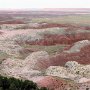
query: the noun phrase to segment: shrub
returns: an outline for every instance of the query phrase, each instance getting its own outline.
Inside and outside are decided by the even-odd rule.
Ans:
[[[1,76],[0,76],[0,90],[46,90],[48,89],[44,87],[38,88],[37,84],[31,81],[27,80],[23,81],[18,79],[16,79],[12,77],[13,78],[9,78]]]

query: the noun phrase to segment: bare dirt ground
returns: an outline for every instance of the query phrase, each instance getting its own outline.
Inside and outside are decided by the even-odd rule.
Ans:
[[[38,13],[38,15],[28,12],[27,11],[27,15],[25,14],[19,14],[22,12],[16,14],[8,13],[12,16],[9,16],[3,12],[3,16],[0,13],[0,17],[2,17],[4,17],[0,19],[0,74],[8,77],[12,77],[19,78],[25,80],[27,79],[36,82],[40,87],[43,86],[48,88],[51,90],[89,90],[90,88],[90,37],[90,17],[89,13],[84,15],[80,14],[80,15],[73,13],[69,13],[64,15],[60,15],[60,13],[57,13],[57,17],[56,19],[56,14],[51,16],[44,12],[43,14],[44,16]],[[35,17],[32,16],[35,15]]]

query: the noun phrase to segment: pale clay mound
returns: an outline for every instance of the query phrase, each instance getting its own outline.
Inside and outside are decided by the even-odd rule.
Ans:
[[[41,26],[41,24],[38,23],[29,23],[29,24],[2,24],[2,25],[0,25],[1,28],[2,30],[7,30],[8,29],[9,30],[19,29],[24,27],[34,27],[36,28],[38,27]],[[43,23],[42,25],[46,23]],[[47,23],[46,24],[47,24]]]
[[[0,50],[8,54],[8,55],[19,56],[20,53],[18,52],[23,49],[22,47],[17,44],[16,44],[12,41],[5,41],[7,40],[3,41],[1,39],[0,44]]]
[[[14,59],[7,58],[9,59],[3,61],[1,67],[2,68],[1,71],[7,75],[9,76],[13,76],[13,77],[26,79],[30,80],[30,78],[36,76],[41,75],[41,72],[37,70],[35,70],[29,69],[28,71],[26,67],[24,67],[23,62],[22,60],[16,59],[12,60]]]
[[[26,58],[24,62],[24,63],[28,69],[32,68],[33,69],[37,68],[35,69],[40,69],[41,67],[40,63],[43,65],[45,65],[45,61],[48,61],[49,60],[49,56],[47,52],[45,51],[37,51],[39,52],[34,52],[27,57]],[[39,65],[40,65],[40,66],[39,67]]]
[[[65,64],[65,67],[57,66],[50,66],[47,70],[46,68],[48,64],[49,58],[49,56],[47,52],[43,51],[37,51],[39,52],[35,52],[31,54],[27,57],[26,58],[25,60],[21,60],[13,58],[14,59],[9,58],[6,60],[4,60],[0,66],[0,73],[2,72],[7,75],[9,76],[13,76],[13,77],[26,79],[31,80],[35,80],[35,78],[39,77],[36,81],[37,82],[41,81],[43,79],[40,79],[41,76],[44,80],[43,83],[45,80],[43,75],[42,72],[39,70],[46,69],[46,75],[55,76],[65,78],[72,80],[73,80],[77,83],[83,83],[89,81],[90,81],[90,65],[84,65],[86,66],[76,63],[78,62],[72,61],[70,61]],[[22,49],[22,47],[20,47],[20,46],[16,44],[12,41],[3,42],[2,40],[4,40],[8,38],[12,39],[12,37],[19,35],[25,34],[24,35],[29,33],[34,39],[37,35],[36,32],[41,32],[41,30],[25,30],[9,31],[5,30],[4,33],[6,34],[1,35],[0,38],[1,41],[0,42],[1,46],[0,44],[0,49],[10,54],[11,55],[17,55],[15,54],[19,55],[18,51]],[[71,50],[64,51],[68,53],[80,52],[80,49],[84,47],[85,46],[90,45],[90,41],[88,40],[82,40],[84,41],[80,41],[74,44],[74,46],[69,49]],[[62,90],[59,88],[55,89],[58,90]],[[42,30],[43,33],[46,30]],[[81,90],[86,90],[84,89],[78,89]],[[46,81],[45,85],[47,83]],[[4,48],[3,46],[4,44]],[[50,82],[52,82],[51,80]]]
[[[75,74],[73,74],[67,71],[68,70],[64,67],[58,66],[50,66],[46,71],[46,75],[55,76],[63,78],[68,78],[73,80],[76,76],[77,78],[77,75]]]
[[[78,83],[85,82],[86,82],[90,80],[90,65],[84,65],[86,66],[82,65],[81,65],[74,61],[68,61],[65,65],[65,67],[57,66],[50,66],[46,71],[46,75],[56,76],[64,78],[67,78],[73,80]],[[86,79],[83,79],[84,78]]]
[[[11,30],[7,29],[8,30],[4,29],[0,30],[0,31],[4,33],[1,35],[0,36],[0,41],[2,39],[11,38],[16,35],[27,35],[30,34],[28,35],[32,37],[36,35],[37,35],[36,38],[38,35],[47,34],[58,34],[62,35],[76,33],[81,33],[88,32],[86,33],[90,32],[90,31],[86,30],[88,31],[84,30],[77,30],[77,32],[73,31],[74,32],[69,31],[71,32],[67,32],[65,29],[67,28],[61,28],[55,27],[51,28],[48,28],[40,30],[42,29],[24,29],[14,30],[16,29]],[[17,25],[16,24],[16,26],[17,26]]]
[[[39,34],[44,33],[46,31],[54,31],[55,33],[55,30],[59,30],[61,32],[62,31],[63,33],[63,30],[59,28],[48,28],[44,29],[40,30],[42,29],[25,29],[27,30],[23,29],[15,30],[16,29],[12,30],[0,30],[0,31],[4,33],[1,35],[0,34],[0,39],[12,38],[12,37],[16,35],[20,35],[24,34],[27,35],[28,34],[33,37],[34,36],[37,34],[35,33]]]
[[[52,86],[52,88],[56,88],[55,90],[64,90],[63,87],[60,87],[61,85],[60,86],[57,81],[57,83],[50,83],[49,85],[49,82],[52,82],[51,78],[48,83],[47,79],[45,79],[45,76],[43,76],[42,72],[38,70],[33,70],[31,66],[30,68],[30,64],[32,64],[28,62],[31,60],[34,60],[36,63],[38,59],[39,61],[43,59],[40,58],[43,58],[47,59],[48,57],[48,56],[47,52],[43,51],[37,51],[39,52],[35,52],[28,56],[25,60],[13,59],[8,58],[8,59],[3,61],[1,67],[2,67],[1,71],[3,71],[6,75],[15,77],[16,78],[20,78],[25,79],[32,80],[37,83],[38,83],[39,86],[43,85],[44,86],[50,87]],[[86,66],[76,63],[78,62],[72,61],[68,61],[65,65],[65,67],[57,66],[51,66],[47,69],[46,70],[46,74],[44,75],[52,76],[56,76],[61,78],[65,78],[66,80],[66,78],[74,81],[77,83],[82,83],[90,81],[90,65],[84,65]],[[69,88],[67,89],[71,88],[69,86],[65,86],[65,88]],[[85,89],[81,89],[81,86],[80,89],[74,89],[77,90],[83,90]],[[57,85],[54,87],[53,86],[53,84]],[[86,75],[88,75],[88,79],[87,76],[83,76]],[[31,63],[34,64],[36,67],[35,63]],[[58,88],[57,86],[58,84],[59,86]],[[24,62],[26,61],[27,63]],[[54,77],[53,79],[55,80]],[[51,86],[49,86],[50,84]],[[84,88],[86,88],[85,86]],[[46,55],[46,58],[45,57]],[[78,71],[80,72],[77,72]],[[83,74],[84,72],[84,75]]]
[[[43,51],[37,51],[39,52],[35,52],[31,54],[24,60],[14,59],[16,58],[12,59],[8,58],[8,59],[3,61],[1,65],[1,69],[2,67],[1,71],[7,75],[12,76],[19,78],[20,77],[24,78],[29,79],[34,76],[38,76],[39,74],[39,76],[43,74],[38,70],[41,68],[41,64],[43,67],[43,63],[42,65],[41,60],[45,65],[45,61],[43,60],[48,60],[49,56],[47,52]],[[36,68],[36,70],[32,70],[35,69]]]
[[[35,52],[28,56],[25,60],[13,59],[8,58],[8,59],[3,61],[0,67],[2,72],[6,74],[6,75],[13,76],[17,78],[22,78],[29,79],[30,81],[31,77],[39,76],[42,76],[42,72],[40,71],[39,71],[41,67],[40,64],[41,63],[41,64],[45,65],[43,64],[44,63],[46,62],[42,60],[49,60],[48,59],[49,57],[47,52],[43,51],[37,51],[39,52]],[[78,83],[85,82],[89,81],[90,79],[90,65],[84,65],[86,66],[76,63],[78,62],[72,61],[68,61],[65,65],[65,67],[57,66],[51,66],[46,69],[46,75],[53,76],[62,77],[60,78],[65,78],[73,80]],[[41,61],[42,61],[44,62],[42,64]]]
[[[79,41],[75,43],[74,44],[69,50],[64,51],[64,52],[69,53],[75,53],[80,52],[81,48],[86,47],[84,46],[90,45],[90,41],[88,40],[81,40],[83,41]]]

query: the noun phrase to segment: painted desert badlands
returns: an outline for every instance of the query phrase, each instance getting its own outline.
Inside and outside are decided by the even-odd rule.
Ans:
[[[0,14],[0,75],[8,77],[13,77],[24,80],[30,80],[36,83],[40,87],[46,87],[50,90],[90,90],[90,13],[84,11],[80,12],[76,12],[56,11],[8,11],[1,11]]]

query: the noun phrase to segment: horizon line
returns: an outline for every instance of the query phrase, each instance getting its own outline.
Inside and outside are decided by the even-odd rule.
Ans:
[[[5,9],[6,8],[2,9],[4,8],[0,9],[0,11],[25,11],[23,10],[27,11],[30,10],[35,11],[33,10],[38,11],[43,10],[44,11],[53,10],[51,11],[55,10],[57,11],[70,10],[68,11],[73,10],[79,10],[83,11],[86,10],[90,10],[90,8],[21,8],[17,9],[19,8],[15,9],[11,8]]]

